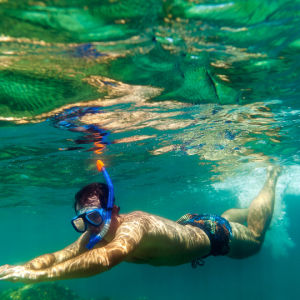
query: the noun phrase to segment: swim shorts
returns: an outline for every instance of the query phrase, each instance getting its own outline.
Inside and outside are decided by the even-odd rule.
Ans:
[[[211,248],[210,252],[206,257],[211,255],[215,256],[219,256],[219,255],[223,256],[229,254],[232,237],[232,230],[229,222],[225,219],[217,215],[207,214],[202,215],[194,214],[186,214],[176,222],[183,225],[191,225],[197,227],[201,229],[206,233],[210,240],[211,244]]]

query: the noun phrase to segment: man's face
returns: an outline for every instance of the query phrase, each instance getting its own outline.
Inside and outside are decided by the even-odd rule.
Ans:
[[[77,216],[85,213],[92,210],[97,208],[100,209],[101,207],[99,203],[98,204],[97,206],[93,205],[83,205],[85,206],[79,205],[77,203],[76,208],[76,212]],[[96,234],[101,233],[99,232],[103,229],[104,223],[104,222],[99,226],[94,226],[88,222],[86,222],[87,226],[87,231],[91,234]]]

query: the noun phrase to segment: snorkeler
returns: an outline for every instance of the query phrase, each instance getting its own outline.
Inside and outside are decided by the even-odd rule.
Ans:
[[[267,230],[270,224],[274,209],[276,184],[280,173],[280,167],[269,167],[267,179],[262,189],[258,195],[247,209],[231,209],[224,212],[221,216],[189,214],[185,215],[176,222],[143,212],[137,211],[127,214],[119,214],[120,208],[114,204],[114,189],[108,174],[102,162],[98,160],[98,169],[102,171],[108,184],[98,183],[89,184],[80,190],[75,196],[75,211],[76,215],[71,222],[75,230],[82,234],[77,241],[60,251],[40,256],[21,266],[4,265],[0,267],[0,279],[13,282],[34,283],[79,278],[93,276],[109,270],[123,261],[140,264],[147,264],[155,266],[175,266],[191,262],[194,267],[201,264],[201,259],[210,255],[217,256],[225,256],[236,259],[242,259],[256,254],[262,247]],[[247,227],[243,225],[247,222]]]

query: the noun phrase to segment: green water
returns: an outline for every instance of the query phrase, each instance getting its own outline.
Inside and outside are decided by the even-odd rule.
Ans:
[[[187,297],[217,299],[284,299],[297,297],[299,264],[297,250],[300,242],[296,227],[300,190],[297,180],[300,174],[299,161],[300,67],[299,63],[300,35],[300,1],[228,1],[198,0],[192,1],[169,0],[51,1],[1,0],[0,5],[0,213],[2,228],[0,264],[20,264],[44,253],[54,252],[72,243],[79,236],[69,224],[74,214],[72,206],[75,193],[87,183],[104,180],[96,170],[95,161],[101,158],[106,164],[115,186],[116,201],[123,213],[141,210],[175,220],[187,212],[219,214],[232,207],[247,207],[260,190],[266,177],[265,167],[272,163],[285,167],[277,185],[275,213],[264,246],[259,254],[246,260],[237,261],[222,257],[207,259],[204,267],[193,270],[189,264],[174,268],[121,264],[109,272],[90,278],[59,282],[82,299],[180,299]],[[14,297],[19,284],[0,282],[0,291],[8,297]],[[97,107],[97,112],[71,114],[75,107]],[[54,291],[47,299],[55,299],[62,289],[52,284],[44,289]],[[81,128],[95,125],[100,132],[86,132]]]

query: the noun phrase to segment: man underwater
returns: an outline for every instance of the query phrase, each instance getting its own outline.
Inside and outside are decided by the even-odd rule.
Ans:
[[[72,279],[93,276],[109,270],[123,261],[132,263],[145,264],[156,266],[175,266],[187,263],[192,261],[199,264],[199,260],[210,255],[217,256],[221,255],[236,259],[242,259],[256,254],[262,247],[266,232],[270,224],[274,209],[276,184],[280,173],[281,167],[268,167],[268,176],[263,188],[247,209],[230,209],[224,212],[221,216],[189,214],[185,215],[176,222],[140,211],[136,211],[128,214],[119,214],[120,208],[114,204],[113,186],[102,162],[98,160],[98,169],[103,172],[108,185],[101,183],[92,183],[81,189],[75,196],[75,207],[76,217],[72,219],[72,224],[75,230],[82,233],[78,240],[60,251],[40,256],[21,266],[4,265],[0,267],[0,280],[30,284],[39,282]],[[247,221],[248,227],[244,226]]]

